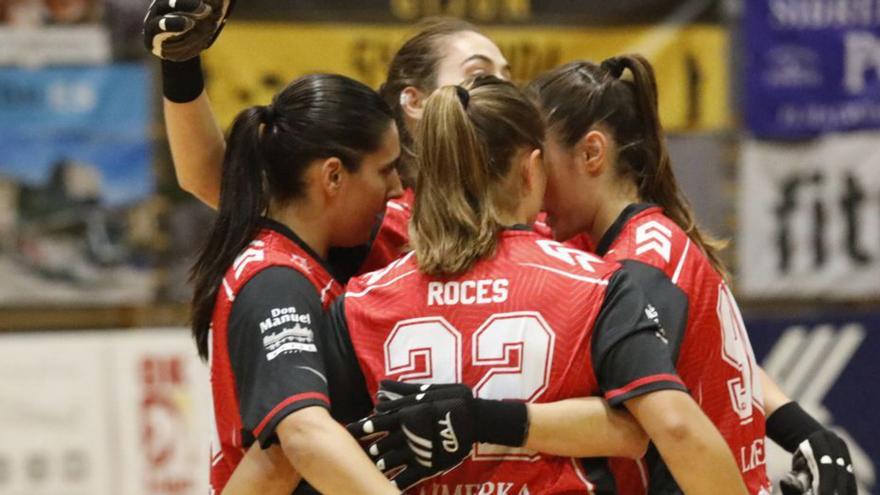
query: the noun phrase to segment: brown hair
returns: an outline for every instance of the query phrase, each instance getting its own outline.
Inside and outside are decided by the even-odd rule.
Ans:
[[[670,161],[659,116],[656,78],[651,64],[641,55],[631,54],[607,59],[599,65],[583,61],[569,63],[544,74],[529,85],[528,92],[542,109],[548,126],[560,135],[563,144],[571,148],[594,126],[602,124],[610,128],[618,147],[617,172],[630,178],[636,183],[640,197],[662,207],[665,214],[684,230],[704,252],[715,269],[725,276],[726,271],[718,253],[726,244],[704,232],[697,226],[689,203],[678,186]],[[632,80],[620,78],[627,68],[632,74]]]
[[[379,88],[379,93],[392,110],[398,125],[401,145],[401,155],[399,165],[399,171],[405,185],[410,186],[414,184],[416,172],[414,166],[415,157],[413,149],[413,138],[406,127],[405,114],[400,101],[401,92],[408,87],[415,87],[427,95],[436,90],[436,78],[437,68],[442,57],[441,43],[446,38],[460,32],[480,32],[478,28],[471,23],[455,18],[437,17],[424,20],[417,26],[418,32],[406,41],[396,53],[389,66],[386,82]]]
[[[517,205],[517,194],[512,193],[509,174],[514,156],[525,148],[541,149],[544,131],[540,114],[523,93],[512,84],[491,76],[480,76],[464,86],[447,86],[440,89],[427,100],[423,117],[419,125],[415,159],[419,168],[418,191],[410,224],[410,241],[421,271],[431,275],[453,275],[465,271],[477,260],[494,252],[498,232],[505,227],[503,216],[514,211]]]

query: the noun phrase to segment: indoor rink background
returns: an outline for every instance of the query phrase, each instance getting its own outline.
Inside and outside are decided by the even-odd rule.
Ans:
[[[503,49],[519,82],[573,58],[599,59],[634,50],[648,56],[658,72],[662,116],[679,178],[704,226],[732,242],[726,254],[757,358],[790,396],[848,440],[863,494],[880,493],[877,479],[880,462],[880,223],[880,0],[242,0],[218,42],[204,55],[208,92],[224,125],[245,105],[263,103],[291,78],[313,71],[340,72],[378,87],[395,48],[420,17],[441,14],[464,17],[480,25]],[[206,494],[210,425],[207,376],[186,330],[187,270],[212,213],[176,187],[162,124],[157,62],[143,50],[140,32],[146,0],[1,0],[0,5],[0,495]],[[788,466],[788,455],[768,443],[767,462],[776,477]]]

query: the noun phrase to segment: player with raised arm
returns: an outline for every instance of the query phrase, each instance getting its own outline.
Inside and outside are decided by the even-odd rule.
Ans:
[[[375,92],[352,79],[331,75],[313,75],[298,79],[277,94],[270,105],[245,109],[235,118],[224,160],[218,216],[193,270],[192,330],[200,355],[209,361],[215,420],[210,479],[212,491],[219,494],[248,447],[258,442],[263,449],[278,443],[287,459],[305,479],[325,493],[399,493],[378,470],[348,433],[328,413],[330,402],[320,338],[325,329],[324,310],[342,290],[323,261],[330,246],[354,246],[368,240],[374,219],[389,198],[400,194],[395,165],[399,152],[397,130],[389,108]]]
[[[407,225],[411,210],[415,172],[412,156],[412,132],[421,115],[425,100],[439,85],[454,84],[479,74],[492,74],[505,79],[510,75],[509,65],[497,46],[469,22],[441,17],[421,24],[417,33],[406,41],[396,53],[390,64],[387,79],[379,91],[394,113],[400,132],[402,152],[398,167],[405,188],[403,196],[389,202],[380,225],[367,249],[330,251],[331,262],[342,278],[383,267],[401,255],[407,240]],[[225,146],[224,138],[205,92],[199,53],[211,45],[232,9],[227,1],[157,0],[151,7],[145,22],[145,45],[162,60],[163,102],[164,118],[175,169],[180,186],[208,205],[216,205],[219,192],[219,169]],[[215,14],[221,11],[225,14],[221,19]]]
[[[670,345],[679,375],[730,445],[751,494],[771,492],[764,464],[765,414],[768,436],[790,451],[800,448],[800,456],[827,455],[835,461],[826,469],[814,462],[808,468],[814,495],[855,494],[855,482],[846,445],[786,397],[756,364],[737,304],[724,279],[725,271],[718,254],[720,244],[698,228],[689,206],[675,180],[658,115],[656,83],[652,66],[638,54],[609,58],[601,64],[574,61],[539,77],[529,88],[547,118],[548,132],[546,151],[551,171],[546,206],[555,237],[562,240],[584,233],[595,242],[597,255],[625,264],[656,307]],[[644,474],[649,478],[649,493],[675,493],[680,490],[653,448],[646,457],[648,472],[640,474],[635,463],[616,469],[622,493],[642,493]],[[793,489],[789,480],[784,489]]]

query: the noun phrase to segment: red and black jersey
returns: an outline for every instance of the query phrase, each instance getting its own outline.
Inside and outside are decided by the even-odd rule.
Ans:
[[[461,382],[473,387],[476,397],[550,402],[568,398],[601,394],[614,405],[639,395],[662,389],[685,390],[674,371],[668,349],[642,293],[620,266],[545,238],[524,227],[502,231],[494,256],[480,261],[461,276],[438,278],[420,274],[412,252],[383,269],[352,279],[345,295],[333,305],[331,318],[346,351],[355,355],[363,374],[359,377],[373,397],[382,378],[422,382]],[[453,470],[414,487],[410,493],[581,493],[596,488],[597,481],[579,460],[480,444],[469,459]]]
[[[596,253],[606,259],[622,263],[645,292],[650,302],[656,307],[667,338],[671,344],[678,373],[694,398],[728,443],[736,459],[750,493],[757,494],[771,492],[764,461],[765,417],[759,371],[739,309],[729,288],[702,251],[675,222],[663,215],[661,207],[645,204],[633,204],[626,208],[598,244]],[[647,479],[650,493],[681,493],[656,451],[652,447],[645,459],[647,467],[625,460],[614,460],[613,465],[620,492],[626,495],[644,493]]]
[[[276,441],[275,428],[284,417],[301,408],[311,406],[329,407],[328,388],[320,337],[326,328],[324,310],[343,290],[331,276],[319,257],[288,228],[270,220],[264,220],[264,226],[250,244],[241,252],[225,275],[218,291],[211,324],[209,360],[215,424],[213,437],[210,480],[212,493],[220,493],[249,446],[257,440],[265,447]]]
[[[411,215],[414,198],[414,190],[407,188],[402,197],[390,200],[386,204],[386,208],[382,222],[374,238],[367,256],[360,268],[358,273],[370,272],[384,267],[401,256],[404,252],[409,240],[408,226]]]

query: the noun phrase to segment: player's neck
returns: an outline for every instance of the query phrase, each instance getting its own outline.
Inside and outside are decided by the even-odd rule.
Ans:
[[[642,201],[634,187],[632,188],[619,188],[607,197],[602,199],[594,219],[593,225],[590,231],[590,237],[598,242],[611,227],[628,205]]]
[[[296,205],[292,205],[278,210],[270,207],[267,216],[291,229],[299,238],[321,257],[326,259],[329,246],[329,224],[323,216],[313,214],[306,208]]]

